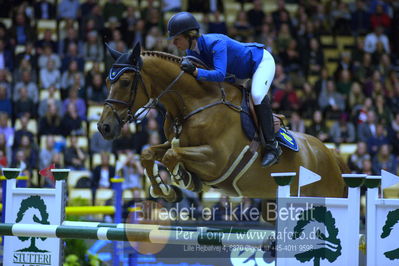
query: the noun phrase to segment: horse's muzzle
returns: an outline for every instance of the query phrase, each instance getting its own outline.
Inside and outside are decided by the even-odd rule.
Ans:
[[[97,125],[98,130],[104,138],[105,139],[110,140],[114,138],[114,134],[110,125],[106,123],[104,123],[98,122]]]

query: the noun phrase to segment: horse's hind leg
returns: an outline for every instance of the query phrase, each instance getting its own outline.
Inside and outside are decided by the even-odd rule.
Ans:
[[[171,146],[170,142],[166,142],[160,145],[156,145],[144,150],[141,155],[141,160],[142,164],[145,169],[145,173],[146,177],[150,180],[151,184],[150,191],[151,195],[155,198],[161,197],[171,202],[180,201],[181,193],[179,189],[166,183],[160,176],[158,171],[158,167],[155,163],[155,159],[156,160],[160,161],[163,157],[165,153]]]

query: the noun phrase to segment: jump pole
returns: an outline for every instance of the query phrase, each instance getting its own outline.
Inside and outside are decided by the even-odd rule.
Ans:
[[[210,231],[206,232],[175,230],[166,230],[135,228],[87,227],[81,226],[54,225],[10,223],[4,223],[0,225],[0,235],[27,237],[74,239],[87,239],[100,240],[123,241],[145,242],[149,243],[158,244],[193,245],[227,246],[232,245],[238,245],[261,248],[265,240],[275,233],[267,230],[257,232],[260,234],[254,234],[260,237],[255,237],[251,230],[246,233],[236,233],[214,232]]]
[[[120,176],[116,176],[110,180],[112,184],[112,186],[114,190],[114,204],[115,208],[114,221],[116,223],[121,223],[122,219],[122,207],[123,203],[122,196],[123,191],[122,190],[122,184],[124,181],[124,179],[119,177]],[[119,266],[120,258],[121,253],[123,257],[123,243],[117,241],[113,241],[112,245],[113,247],[113,251],[112,255],[113,263],[114,266]]]

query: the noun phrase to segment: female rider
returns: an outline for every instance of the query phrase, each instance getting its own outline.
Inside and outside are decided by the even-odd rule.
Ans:
[[[199,35],[199,24],[193,15],[187,12],[179,12],[170,18],[168,25],[168,31],[169,39],[173,39],[173,44],[180,50],[185,50],[188,55],[197,57],[214,69],[208,70],[197,68],[188,60],[182,60],[181,65],[182,70],[193,75],[198,80],[204,81],[223,82],[227,74],[233,75],[238,79],[252,79],[251,84],[251,93],[253,101],[255,105],[255,110],[265,142],[265,148],[266,152],[262,160],[262,166],[267,167],[276,163],[281,152],[281,150],[275,138],[273,118],[270,102],[267,94],[275,74],[275,63],[273,57],[265,48],[263,44],[255,43],[242,43],[232,39],[225,35],[221,34],[209,34]]]

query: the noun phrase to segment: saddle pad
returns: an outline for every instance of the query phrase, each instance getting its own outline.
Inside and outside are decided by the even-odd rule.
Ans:
[[[249,93],[243,87],[242,92],[243,96],[241,106],[242,110],[240,114],[242,128],[245,134],[250,141],[254,140],[255,134],[257,129],[256,128],[252,116],[250,115],[249,100],[248,102]],[[282,127],[281,127],[279,131],[274,135],[280,144],[294,151],[299,151],[299,148],[292,134]]]
[[[282,127],[276,134],[275,136],[279,143],[280,144],[292,150],[297,152],[299,151],[299,147],[295,139],[289,131]]]

